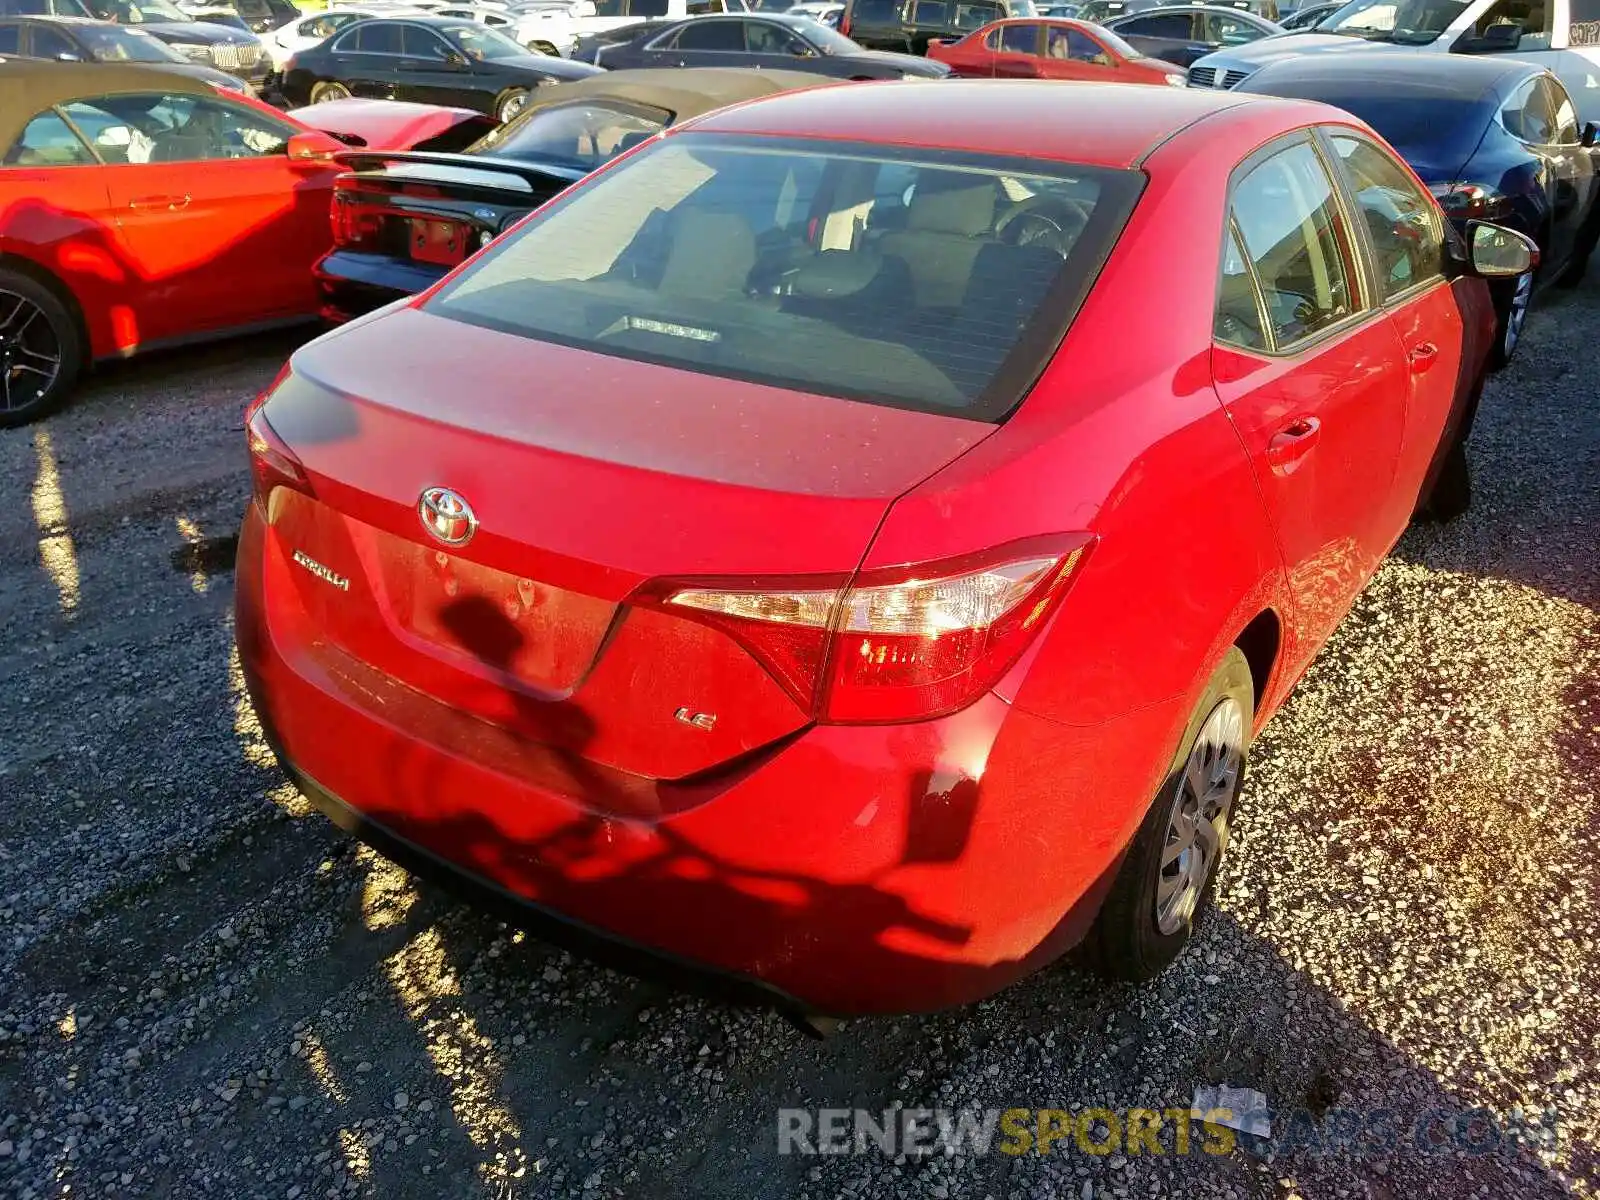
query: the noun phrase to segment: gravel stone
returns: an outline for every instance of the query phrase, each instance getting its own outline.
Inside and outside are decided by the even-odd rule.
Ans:
[[[0,510],[0,1196],[246,1200],[324,1196],[775,1200],[941,1196],[990,1200],[1171,1196],[1191,1200],[1600,1200],[1600,1016],[1593,1003],[1600,955],[1600,426],[1593,362],[1600,335],[1600,280],[1540,299],[1513,368],[1490,383],[1472,440],[1476,505],[1460,522],[1411,529],[1258,744],[1213,913],[1170,973],[1142,987],[1104,983],[1064,963],[962,1012],[847,1022],[823,1043],[799,1036],[773,1014],[719,1005],[564,954],[408,876],[334,830],[286,785],[231,666],[231,547],[249,491],[240,414],[298,339],[279,335],[104,368],[72,406],[40,426],[0,433],[0,475],[23,500]],[[1186,1109],[1197,1086],[1260,1090],[1274,1109],[1274,1139],[1205,1154],[1203,1125],[1187,1123],[1192,1153],[1088,1155],[1066,1138],[1051,1155],[778,1155],[779,1108]],[[1334,1145],[1333,1110],[1384,1111],[1409,1130],[1434,1114],[1482,1107],[1521,1133],[1480,1154],[1411,1139],[1353,1152]]]

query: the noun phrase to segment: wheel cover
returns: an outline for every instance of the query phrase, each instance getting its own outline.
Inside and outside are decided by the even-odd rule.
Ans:
[[[1503,349],[1508,358],[1517,347],[1530,305],[1533,280],[1530,272],[1518,277],[1508,310]]]
[[[17,412],[37,404],[51,389],[61,374],[62,352],[57,332],[38,305],[20,294],[0,289],[0,411]]]
[[[518,92],[506,97],[501,103],[499,115],[502,124],[508,123],[519,114],[528,102],[528,92]]]
[[[1239,704],[1229,697],[1217,703],[1203,724],[1179,774],[1176,796],[1163,847],[1153,909],[1158,930],[1167,936],[1176,933],[1191,920],[1228,839],[1231,807],[1239,789],[1244,755],[1245,722]]]
[[[313,102],[325,102],[329,100],[348,98],[352,95],[348,88],[339,83],[324,82],[317,84],[314,89]]]

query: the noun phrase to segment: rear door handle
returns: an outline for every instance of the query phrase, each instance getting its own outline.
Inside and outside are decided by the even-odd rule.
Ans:
[[[186,194],[181,196],[171,195],[159,195],[135,198],[129,201],[130,209],[166,209],[170,211],[179,211],[187,207],[191,201],[191,197]]]
[[[1422,374],[1431,368],[1437,360],[1439,355],[1438,347],[1434,343],[1424,342],[1411,349],[1408,356],[1409,363],[1412,374]]]
[[[1314,416],[1301,416],[1293,419],[1280,428],[1270,439],[1267,449],[1268,464],[1274,472],[1281,475],[1293,474],[1320,439],[1321,420]]]

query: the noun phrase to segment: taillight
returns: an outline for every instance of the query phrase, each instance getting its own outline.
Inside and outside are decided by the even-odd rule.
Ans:
[[[385,209],[381,206],[375,206],[363,202],[360,194],[342,180],[337,180],[330,204],[330,223],[333,242],[336,247],[355,249],[375,243],[382,231]]]
[[[707,581],[705,585],[660,585],[647,590],[647,601],[726,631],[754,654],[802,706],[826,723],[901,722],[935,717],[963,708],[992,686],[1014,664],[1061,599],[1090,542],[1085,534],[1064,538],[1035,539],[966,559],[859,573],[853,580]]]
[[[263,405],[290,372],[287,364],[271,384],[248,405],[245,411],[245,424],[252,476],[254,501],[266,512],[270,494],[276,487],[285,486],[304,492],[309,491],[309,484],[301,463],[268,423],[263,410]]]

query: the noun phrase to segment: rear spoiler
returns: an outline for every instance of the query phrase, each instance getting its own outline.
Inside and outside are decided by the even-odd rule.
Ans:
[[[363,149],[337,152],[333,157],[336,161],[358,171],[375,169],[388,164],[419,164],[509,175],[537,188],[547,187],[553,181],[566,185],[580,180],[590,173],[582,167],[554,162],[540,164],[474,155],[418,151],[382,151]]]

